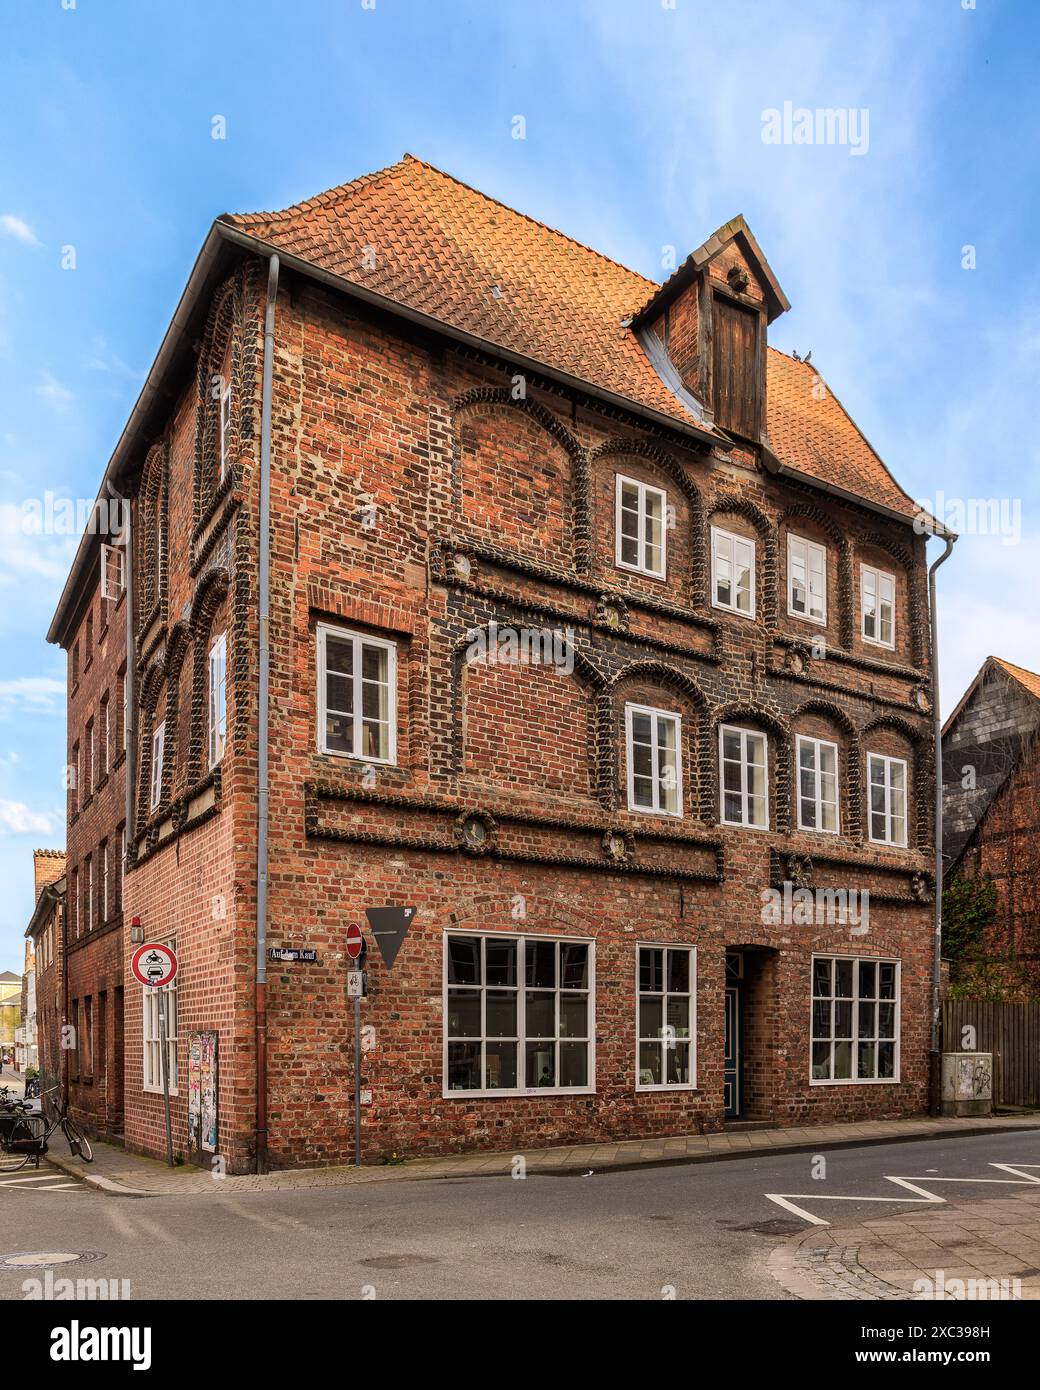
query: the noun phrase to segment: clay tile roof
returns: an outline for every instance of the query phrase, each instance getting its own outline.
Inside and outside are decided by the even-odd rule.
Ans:
[[[1000,667],[1020,684],[1033,696],[1040,699],[1040,675],[1015,665],[1003,659],[990,656],[989,660]]]
[[[225,215],[219,220],[291,255],[498,346],[537,361],[681,422],[704,429],[659,377],[631,326],[622,326],[657,296],[660,285],[562,234],[498,202],[409,154],[402,161],[278,212]],[[918,512],[829,390],[821,401],[811,393],[816,370],[770,349],[767,379],[767,433],[779,462],[911,518]]]

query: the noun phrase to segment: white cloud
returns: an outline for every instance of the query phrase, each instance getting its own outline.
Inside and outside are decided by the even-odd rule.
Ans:
[[[32,811],[25,803],[0,799],[0,833],[21,834],[35,833],[49,835],[52,830],[51,818],[47,815]]]
[[[59,382],[50,373],[46,373],[43,382],[36,388],[38,393],[57,411],[64,412],[75,398],[74,393]]]
[[[28,224],[22,219],[12,214],[0,214],[0,231],[30,246],[38,247],[42,245]]]
[[[64,709],[66,694],[66,682],[58,678],[46,676],[31,676],[0,680],[0,711],[7,712],[17,710],[40,713]]]

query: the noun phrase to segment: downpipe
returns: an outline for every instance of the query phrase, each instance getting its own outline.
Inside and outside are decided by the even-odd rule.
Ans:
[[[929,610],[932,643],[931,656],[931,674],[935,775],[934,847],[935,859],[934,871],[935,875],[931,1002],[932,1013],[929,1064],[929,1109],[933,1116],[941,1115],[941,997],[942,896],[943,874],[943,792],[942,725],[939,691],[939,656],[936,572],[951,554],[956,537],[947,533],[944,552],[929,568]]]
[[[258,786],[257,799],[256,954],[255,1000],[256,1022],[256,1108],[255,1165],[257,1174],[268,1172],[267,1015],[268,834],[269,828],[270,577],[271,415],[275,314],[280,264],[278,255],[270,256],[264,327],[260,455],[259,541]]]

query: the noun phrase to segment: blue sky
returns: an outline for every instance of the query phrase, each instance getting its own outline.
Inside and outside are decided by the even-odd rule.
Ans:
[[[222,0],[6,0],[0,71],[0,738],[0,969],[18,968],[32,897],[31,848],[64,844],[64,654],[43,640],[76,540],[23,533],[22,505],[50,489],[57,497],[92,498],[209,224],[220,211],[277,208],[412,153],[657,279],[665,246],[683,256],[734,213],[744,212],[794,307],[771,330],[777,347],[806,351],[912,496],[1020,501],[1019,535],[966,534],[941,574],[945,706],[949,708],[988,653],[1040,669],[1037,572],[1037,381],[1040,364],[1040,277],[1036,258],[1040,130],[1035,104],[1040,8],[1028,0],[893,0],[707,4],[700,0],[530,0],[510,6],[475,0]],[[867,110],[869,139],[863,155],[837,145],[763,143],[763,111],[793,107]],[[225,117],[227,139],[211,139],[213,117]],[[975,269],[963,269],[964,246],[975,247]],[[75,269],[61,267],[64,247],[74,247]],[[527,138],[512,138],[518,114]]]

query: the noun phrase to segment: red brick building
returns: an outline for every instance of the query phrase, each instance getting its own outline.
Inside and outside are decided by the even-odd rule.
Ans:
[[[64,1015],[63,966],[64,950],[63,923],[66,889],[64,851],[40,849],[33,851],[35,896],[33,913],[25,933],[33,950],[35,982],[36,1064],[41,1073],[43,1086],[52,1086],[61,1080],[61,1026]]]
[[[996,888],[996,911],[971,954],[979,957],[978,963],[958,962],[954,979],[983,993],[995,988],[1004,999],[1023,1001],[1040,997],[1040,699],[1040,675],[989,656],[943,729],[944,815],[944,881],[989,877]]]
[[[278,214],[222,217],[213,225],[139,402],[106,472],[106,484],[132,497],[133,702],[125,918],[179,951],[172,1062],[175,1147],[221,1157],[230,1171],[351,1158],[354,1026],[346,995],[345,929],[375,905],[417,909],[392,971],[370,950],[363,1060],[365,1157],[664,1134],[739,1122],[790,1123],[913,1113],[926,1105],[934,774],[924,537],[914,530],[915,509],[812,366],[767,347],[767,327],[788,301],[742,218],[725,225],[660,286],[410,158]],[[134,1150],[163,1150],[154,1005],[125,973],[125,1138]],[[101,573],[88,547],[80,552],[50,635],[68,647],[82,627],[72,597]],[[870,893],[869,914],[824,918],[792,888]],[[316,956],[258,969],[282,948]]]

